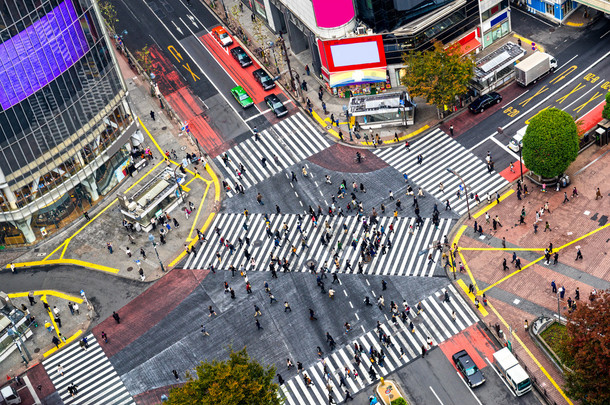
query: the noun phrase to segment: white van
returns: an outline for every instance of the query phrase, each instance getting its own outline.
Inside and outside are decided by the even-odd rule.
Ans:
[[[532,390],[532,384],[528,375],[508,348],[506,347],[493,354],[496,366],[502,374],[510,386],[515,392],[518,397]]]
[[[21,404],[22,401],[19,395],[12,386],[9,385],[0,389],[0,404],[13,405]]]
[[[524,127],[518,130],[516,134],[510,141],[508,145],[508,148],[513,151],[517,153],[518,153],[520,149],[522,146],[522,141],[526,131],[527,127],[528,126],[524,126]]]

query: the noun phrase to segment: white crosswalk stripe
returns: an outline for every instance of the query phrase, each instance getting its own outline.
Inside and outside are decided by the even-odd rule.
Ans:
[[[357,273],[364,231],[362,220],[356,216],[334,217],[324,216],[320,218],[317,227],[305,216],[301,225],[302,233],[298,230],[298,216],[291,214],[272,215],[268,217],[271,232],[279,231],[281,235],[281,246],[275,246],[274,238],[267,235],[265,215],[261,214],[250,215],[247,223],[244,214],[218,214],[209,228],[208,239],[198,250],[187,258],[185,268],[200,269],[209,268],[211,264],[218,269],[228,270],[232,265],[237,271],[243,264],[248,270],[250,260],[246,255],[246,251],[255,261],[254,271],[269,270],[270,253],[280,259],[286,258],[290,263],[290,271],[308,271],[304,263],[314,257],[318,264],[317,270],[326,261],[330,270],[337,270],[333,255],[338,254],[339,272]],[[374,229],[379,230],[384,227],[381,243],[388,244],[388,237],[393,245],[384,254],[377,252],[368,263],[363,265],[363,274],[415,276],[433,276],[436,266],[440,263],[441,251],[433,248],[448,234],[452,224],[451,219],[441,219],[438,228],[427,218],[418,230],[415,226],[415,219],[404,217],[381,217]],[[331,240],[326,246],[321,242],[326,230],[326,221],[330,225]],[[306,234],[308,247],[302,246],[301,236]],[[225,246],[229,242],[236,248],[233,253]],[[294,245],[297,249],[296,256],[290,249]],[[432,254],[433,264],[428,261],[428,254]],[[287,232],[282,231],[284,222],[288,228]],[[250,246],[246,246],[246,235],[250,240]],[[219,237],[214,231],[218,226],[220,230]],[[238,239],[243,240],[243,245],[240,249]],[[390,226],[393,222],[394,232],[390,233]],[[357,238],[357,243],[352,247],[353,238]],[[343,244],[341,250],[337,251],[339,243]],[[246,223],[248,227],[248,231],[243,227]],[[222,260],[218,261],[217,252]],[[221,244],[221,236],[225,244]]]
[[[83,350],[76,342],[43,362],[46,371],[59,394],[64,404],[93,404],[98,405],[106,404],[110,405],[121,404],[136,404],[121,379],[99,345],[92,333],[87,336],[89,346],[87,351]],[[66,388],[74,383],[78,389],[77,395],[71,396]],[[58,370],[58,364],[63,367],[63,377]]]
[[[253,136],[233,147],[226,152],[229,160],[225,161],[222,154],[216,157],[215,162],[222,172],[231,189],[226,194],[230,197],[237,193],[235,186],[239,183],[247,189],[293,165],[329,147],[330,143],[307,119],[302,113],[298,113],[283,120],[269,128],[259,133],[260,140],[256,141]],[[237,174],[241,164],[245,169],[240,178]],[[265,167],[262,162],[264,157],[266,160]],[[273,158],[277,155],[277,161]]]
[[[421,355],[421,345],[427,346],[427,339],[431,338],[435,346],[478,321],[476,316],[452,285],[445,288],[421,301],[423,310],[418,316],[412,308],[410,318],[404,324],[399,317],[396,326],[391,321],[383,323],[381,327],[384,333],[391,337],[392,344],[388,346],[382,343],[376,330],[369,331],[338,350],[330,352],[326,357],[303,370],[303,373],[290,379],[282,386],[281,393],[286,399],[288,405],[298,405],[302,404],[319,405],[327,404],[329,393],[328,386],[332,387],[331,394],[337,404],[344,400],[346,387],[341,384],[340,375],[344,378],[348,390],[352,395],[363,389],[372,382],[367,372],[372,364],[378,379],[403,366]],[[369,351],[371,347],[386,354],[381,367],[377,361],[371,362]],[[354,342],[358,344],[365,352],[359,355],[361,362],[359,368],[355,362]],[[449,292],[450,302],[443,302],[445,290]],[[310,385],[306,385],[304,375],[308,376],[312,381]],[[415,333],[409,329],[409,321],[414,323]],[[351,370],[350,376],[345,375],[345,366]],[[328,374],[324,374],[324,364],[326,363]],[[455,322],[451,317],[454,310],[456,314]],[[354,370],[358,370],[358,377],[354,377]],[[405,355],[401,355],[401,347]]]
[[[403,146],[376,150],[375,154],[403,174],[407,173],[409,180],[444,203],[448,199],[452,209],[462,216],[468,208],[463,190],[459,199],[456,193],[462,184],[459,178],[446,169],[450,169],[459,174],[466,185],[469,194],[478,194],[482,202],[486,200],[488,192],[495,201],[495,193],[507,185],[508,181],[494,171],[490,174],[487,169],[486,163],[475,156],[456,141],[439,129],[435,129],[413,143],[408,152]],[[423,164],[418,164],[416,157],[421,154],[423,158]],[[441,181],[444,186],[444,192],[439,189]],[[476,203],[474,200],[470,200],[471,209]]]

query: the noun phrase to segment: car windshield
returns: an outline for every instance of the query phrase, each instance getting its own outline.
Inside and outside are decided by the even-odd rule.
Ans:
[[[466,369],[466,375],[469,376],[470,376],[476,373],[479,370],[475,367],[471,367],[471,368]]]
[[[220,33],[219,36],[221,39],[224,39],[228,37],[228,33],[224,32],[222,33]]]
[[[242,60],[246,58],[248,56],[244,53],[238,53],[238,55],[237,55],[239,60]]]
[[[284,106],[283,105],[281,102],[277,101],[273,101],[272,104],[272,105],[274,109],[278,109]]]
[[[249,97],[248,95],[244,93],[244,94],[239,95],[239,99],[243,101],[248,99]]]

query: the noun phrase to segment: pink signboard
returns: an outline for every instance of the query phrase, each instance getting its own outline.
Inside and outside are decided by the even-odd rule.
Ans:
[[[317,24],[320,28],[333,28],[341,26],[349,22],[355,15],[353,0],[312,0]]]

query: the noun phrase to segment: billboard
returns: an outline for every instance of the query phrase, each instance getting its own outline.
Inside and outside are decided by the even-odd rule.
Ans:
[[[65,0],[36,22],[6,41],[0,44],[0,106],[5,110],[20,102],[42,88],[69,68],[85,54],[89,48],[86,38],[71,0]]]
[[[352,0],[312,0],[313,2],[314,11],[317,25],[322,28],[332,28],[339,27],[347,23],[354,18],[355,14],[354,6]]]
[[[318,40],[318,46],[322,63],[327,70],[330,86],[333,87],[344,86],[363,83],[382,82],[386,81],[386,61],[382,38],[381,34],[372,36],[363,36],[336,40],[324,41]]]

